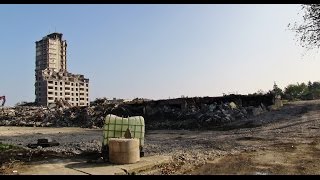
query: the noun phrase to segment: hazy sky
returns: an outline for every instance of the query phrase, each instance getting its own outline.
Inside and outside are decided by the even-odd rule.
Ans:
[[[62,33],[68,44],[67,51],[67,63],[68,71],[72,73],[83,74],[90,79],[90,100],[100,97],[134,98],[139,97],[158,99],[185,96],[220,96],[224,93],[238,93],[242,94],[253,93],[260,89],[267,90],[272,88],[274,81],[282,88],[291,83],[314,81],[320,80],[320,64],[319,53],[309,52],[303,57],[304,51],[293,38],[295,34],[287,29],[287,24],[295,21],[300,18],[300,5],[168,5],[104,5],[0,5],[0,18],[1,26],[0,30],[1,78],[0,95],[7,95],[7,105],[13,105],[20,101],[34,101],[35,42],[50,33],[56,31]]]

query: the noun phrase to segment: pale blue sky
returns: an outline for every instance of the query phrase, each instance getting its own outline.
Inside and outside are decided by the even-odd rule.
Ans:
[[[68,41],[67,63],[69,72],[83,74],[90,79],[90,100],[100,97],[134,98],[139,97],[158,99],[179,97],[183,95],[188,96],[220,96],[224,93],[236,92],[242,94],[253,93],[260,89],[265,90],[271,89],[275,80],[281,88],[291,83],[313,81],[318,81],[320,76],[320,63],[319,54],[310,52],[303,57],[304,50],[294,40],[294,33],[287,30],[287,24],[299,19],[300,5],[195,5],[104,5],[0,5],[0,18],[1,26],[0,30],[1,78],[0,95],[7,95],[7,105],[13,105],[20,101],[34,101],[34,96],[35,41],[39,40],[44,36],[55,31],[63,33],[63,38]]]

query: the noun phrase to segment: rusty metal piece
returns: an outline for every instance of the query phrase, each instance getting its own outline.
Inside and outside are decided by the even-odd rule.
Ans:
[[[126,139],[131,139],[132,138],[132,134],[129,128],[128,127],[125,133],[124,136]]]

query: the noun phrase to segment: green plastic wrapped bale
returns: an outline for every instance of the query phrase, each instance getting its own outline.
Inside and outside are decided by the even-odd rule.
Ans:
[[[132,138],[136,138],[139,139],[141,149],[144,145],[145,127],[144,118],[141,116],[135,116],[126,118],[120,117],[110,114],[109,114],[105,117],[105,121],[103,129],[103,146],[108,146],[109,139],[112,138],[117,138],[124,137],[125,131],[126,133],[127,128],[129,128],[131,132]]]

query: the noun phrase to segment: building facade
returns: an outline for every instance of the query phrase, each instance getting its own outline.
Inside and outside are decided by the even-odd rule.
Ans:
[[[36,50],[35,73],[35,102],[39,105],[48,106],[57,102],[58,101],[62,101],[66,102],[72,106],[89,106],[89,79],[85,78],[84,75],[78,74],[72,74],[67,71],[67,44],[66,40],[61,39],[63,34],[59,33],[52,33],[42,38],[42,40],[36,41]]]

